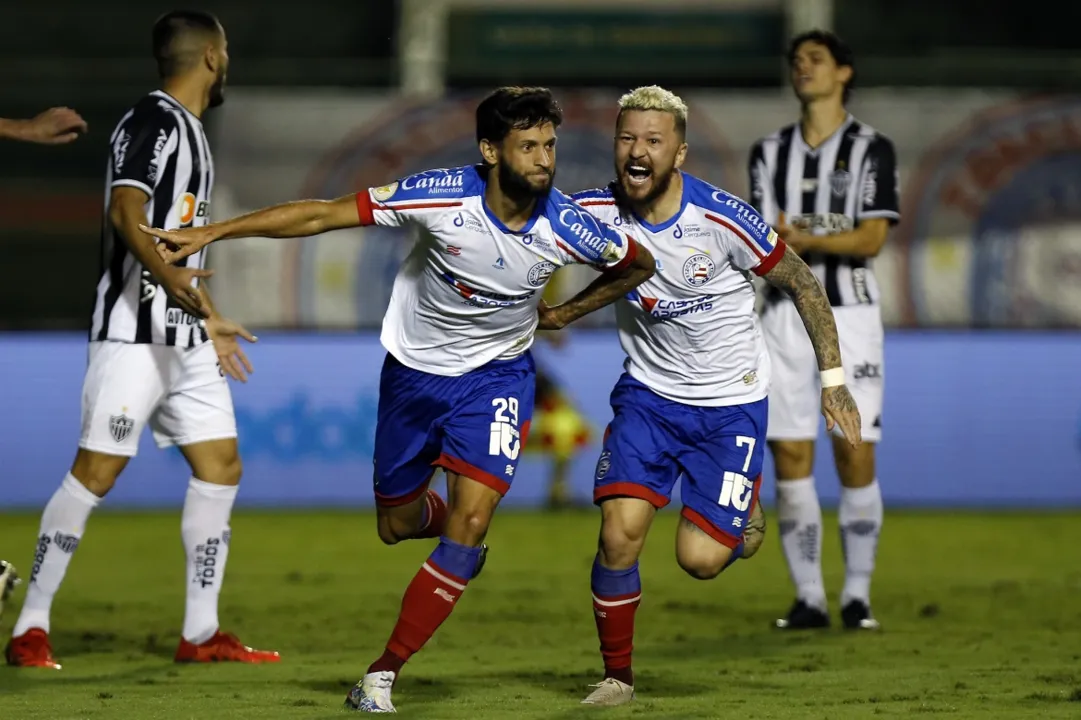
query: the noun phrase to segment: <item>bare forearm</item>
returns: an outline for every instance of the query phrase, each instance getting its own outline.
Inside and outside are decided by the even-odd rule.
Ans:
[[[567,301],[559,305],[560,318],[565,326],[584,316],[616,301],[650,278],[655,271],[655,261],[646,249],[639,246],[634,263],[619,271],[608,271],[603,273],[585,288]]]
[[[793,301],[806,329],[815,352],[820,371],[842,366],[836,325],[832,309],[821,285],[808,266],[793,252],[787,251],[784,256],[764,277],[771,284],[785,292]]]
[[[316,235],[334,228],[330,221],[332,202],[320,200],[301,200],[282,204],[262,209],[225,221],[210,225],[217,240],[250,237],[292,238]]]
[[[888,221],[876,218],[865,222],[853,230],[829,235],[817,236],[808,235],[802,236],[800,241],[801,251],[809,251],[857,257],[874,257],[878,255],[884,244],[888,230]]]
[[[4,118],[0,118],[0,138],[16,140],[25,140],[25,134],[26,122],[21,120],[8,119]]]
[[[209,311],[211,319],[220,317],[216,307],[213,302],[207,285],[205,280],[199,283],[197,289],[203,299],[205,306]]]

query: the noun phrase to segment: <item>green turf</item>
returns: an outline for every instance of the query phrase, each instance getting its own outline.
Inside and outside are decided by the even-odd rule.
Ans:
[[[617,710],[578,706],[600,669],[589,597],[589,573],[596,533],[596,513],[580,511],[557,515],[504,512],[488,537],[492,548],[486,569],[434,640],[407,668],[394,693],[400,715],[417,718],[574,718],[586,716],[672,718],[819,718],[913,717],[928,713],[960,718],[1081,718],[1081,515],[910,513],[888,515],[874,590],[875,610],[886,629],[879,635],[828,632],[785,634],[770,629],[771,621],[792,599],[772,520],[766,544],[755,559],[738,563],[717,581],[699,582],[682,575],[673,561],[674,513],[659,517],[642,563],[644,602],[638,614],[636,702]],[[423,541],[387,548],[378,543],[370,513],[237,513],[222,606],[223,624],[249,643],[283,652],[280,666],[175,666],[171,662],[182,614],[183,567],[178,514],[102,514],[94,516],[53,610],[54,648],[65,669],[59,672],[0,668],[0,719],[342,718],[341,703],[348,689],[380,651],[396,615],[401,592],[434,543]],[[0,554],[28,573],[37,517],[0,515]],[[830,518],[825,547],[827,585],[835,599],[842,576],[834,519]],[[23,594],[21,588],[2,620],[8,634]]]

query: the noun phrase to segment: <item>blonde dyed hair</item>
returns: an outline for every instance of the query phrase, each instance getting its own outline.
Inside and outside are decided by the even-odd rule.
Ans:
[[[623,95],[619,100],[620,113],[631,110],[638,111],[657,111],[672,114],[676,122],[676,127],[681,135],[685,135],[687,122],[688,108],[686,104],[679,96],[668,90],[656,85],[639,87]]]

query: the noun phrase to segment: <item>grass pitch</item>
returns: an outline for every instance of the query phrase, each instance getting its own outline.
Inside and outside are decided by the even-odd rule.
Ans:
[[[753,560],[740,562],[715,581],[698,583],[682,574],[673,561],[675,512],[660,515],[642,561],[644,591],[636,641],[637,701],[619,709],[578,706],[601,670],[589,596],[589,575],[598,523],[595,511],[558,514],[502,512],[489,536],[490,554],[486,569],[433,641],[409,664],[394,693],[400,715],[409,718],[700,718],[842,718],[947,716],[951,718],[1081,718],[1081,514],[888,513],[880,547],[873,606],[885,629],[880,634],[852,634],[837,630],[786,635],[771,628],[772,620],[789,607],[791,593],[772,515],[765,546]],[[341,718],[344,694],[380,652],[395,619],[402,590],[435,543],[422,540],[387,549],[378,542],[371,513],[237,513],[222,604],[222,624],[249,644],[283,652],[280,666],[177,666],[172,663],[183,609],[183,555],[179,539],[179,513],[119,514],[95,514],[54,607],[53,646],[64,667],[60,672],[0,668],[0,719],[31,719]],[[38,517],[0,514],[0,554],[28,575]],[[834,517],[828,518],[824,566],[836,624],[842,568]],[[23,596],[21,588],[6,612],[1,630],[6,639]]]

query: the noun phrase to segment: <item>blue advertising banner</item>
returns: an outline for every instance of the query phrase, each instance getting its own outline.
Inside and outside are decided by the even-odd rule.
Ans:
[[[886,502],[894,506],[947,506],[1054,507],[1081,505],[1081,333],[908,333],[887,334],[885,411],[878,466]],[[265,335],[249,352],[257,371],[247,385],[233,384],[245,473],[239,503],[248,506],[371,506],[371,461],[379,372],[384,353],[375,335]],[[46,502],[71,464],[80,428],[80,396],[87,349],[83,336],[43,334],[0,335],[0,459],[0,508],[38,508]],[[560,349],[539,342],[535,350],[538,362],[559,385],[593,428],[591,443],[574,457],[571,474],[574,494],[588,499],[602,431],[611,416],[607,395],[621,372],[623,356],[613,331],[572,332]],[[147,432],[135,457],[108,500],[107,507],[169,507],[182,503],[188,471],[177,451],[158,451]],[[526,454],[505,503],[525,507],[544,503],[550,460],[542,455]],[[838,493],[831,453],[823,435],[816,461],[816,478],[824,505],[835,505]],[[772,468],[767,460],[763,497],[769,505],[773,496]]]

